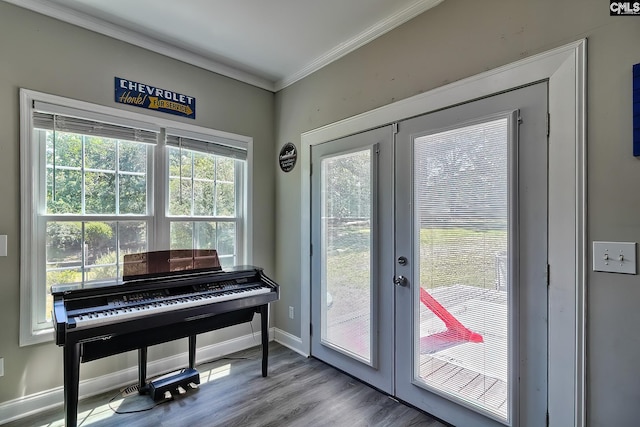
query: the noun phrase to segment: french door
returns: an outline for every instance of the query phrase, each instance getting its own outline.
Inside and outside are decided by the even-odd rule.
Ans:
[[[312,355],[456,426],[545,426],[547,399],[547,83],[540,83],[400,122],[396,128],[389,126],[312,147]]]
[[[312,219],[312,287],[311,292],[312,354],[387,393],[393,394],[394,333],[393,328],[394,304],[394,288],[388,284],[393,274],[393,132],[391,126],[387,126],[312,147],[312,211],[319,214]]]

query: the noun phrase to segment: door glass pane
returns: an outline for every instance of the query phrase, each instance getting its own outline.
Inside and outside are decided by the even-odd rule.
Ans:
[[[477,408],[505,421],[509,419],[509,371],[508,300],[509,284],[507,270],[509,230],[508,179],[508,117],[463,127],[414,139],[414,158],[415,246],[418,253],[416,271],[420,287],[416,294],[415,304],[418,322],[414,326],[416,356],[414,360],[415,383]]]
[[[372,255],[371,225],[372,219],[372,208],[371,149],[323,159],[321,163],[322,247],[321,292],[321,339],[322,343],[366,363],[371,365],[371,317],[372,279],[371,275]]]

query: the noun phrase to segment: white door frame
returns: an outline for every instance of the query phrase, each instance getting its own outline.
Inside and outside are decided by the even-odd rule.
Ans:
[[[550,426],[584,426],[586,422],[585,340],[587,243],[586,232],[586,38],[566,45],[432,90],[412,97],[302,134],[300,154],[301,174],[301,352],[310,354],[310,226],[310,147],[316,144],[430,112],[543,80],[549,80],[550,135],[549,140],[549,269],[548,393]]]

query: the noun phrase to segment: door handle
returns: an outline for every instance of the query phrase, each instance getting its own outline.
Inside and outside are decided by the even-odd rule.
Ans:
[[[394,276],[394,277],[393,281],[395,285],[400,286],[408,286],[408,280],[405,276],[401,275],[399,276]]]

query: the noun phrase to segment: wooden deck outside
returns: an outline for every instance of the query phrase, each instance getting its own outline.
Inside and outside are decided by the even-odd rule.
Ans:
[[[420,364],[420,376],[428,386],[457,397],[473,406],[478,406],[500,417],[506,417],[508,408],[507,362],[508,358],[507,335],[507,296],[506,291],[462,285],[455,285],[428,290],[431,295],[467,328],[482,335],[484,343],[476,343],[456,340],[446,336],[446,328],[443,322],[425,306],[421,304],[420,337],[421,335]],[[358,311],[329,318],[327,338],[333,343],[357,354],[369,354],[369,313]]]
[[[420,377],[430,386],[455,395],[473,405],[477,405],[501,417],[507,417],[508,402],[507,365],[508,358],[507,335],[507,294],[503,291],[460,285],[430,290],[431,295],[437,300],[466,327],[483,336],[484,343],[456,342],[436,348],[422,348],[420,358]],[[421,307],[421,324],[420,328],[422,337],[442,332],[443,323],[424,307]]]

